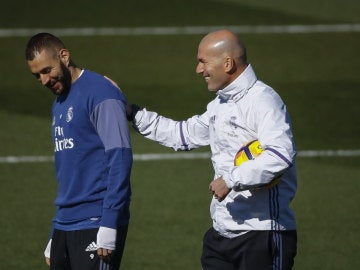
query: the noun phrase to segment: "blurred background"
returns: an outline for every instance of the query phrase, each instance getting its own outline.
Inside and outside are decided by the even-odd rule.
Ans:
[[[79,66],[108,76],[117,82],[130,101],[175,119],[180,120],[205,111],[207,103],[214,98],[214,93],[209,93],[202,78],[195,73],[197,45],[205,33],[183,34],[184,26],[211,26],[215,29],[233,26],[265,27],[300,25],[311,31],[306,33],[253,31],[239,34],[247,47],[248,57],[259,78],[276,89],[286,103],[292,117],[295,137],[299,152],[309,151],[347,150],[347,156],[334,155],[309,157],[299,154],[298,163],[299,188],[293,204],[298,220],[298,251],[294,269],[356,269],[360,267],[359,201],[360,171],[359,143],[360,127],[360,60],[360,2],[353,0],[310,1],[262,0],[161,0],[103,1],[65,0],[57,3],[41,0],[35,2],[2,0],[0,12],[0,213],[1,238],[0,269],[47,269],[43,257],[43,251],[48,240],[54,210],[53,203],[56,193],[56,184],[52,162],[14,162],[25,157],[52,157],[53,151],[50,136],[50,111],[54,96],[37,82],[29,72],[24,57],[25,45],[30,36],[45,29],[59,35],[71,52],[73,60]],[[131,270],[144,269],[201,269],[199,261],[203,234],[210,226],[208,185],[214,175],[209,159],[173,160],[135,161],[132,176],[133,193],[132,202],[132,215],[122,268]],[[131,130],[134,154],[173,153],[173,151],[146,140]],[[129,34],[115,35],[85,35],[78,30],[85,28],[113,28],[127,30]],[[169,34],[152,34],[153,27],[180,27],[180,31]],[[314,33],[314,25],[324,25],[326,30]],[[193,151],[197,153],[210,152],[207,147]],[[147,27],[141,34],[134,34],[139,27]],[[339,31],[343,25],[348,25],[349,31]],[[65,32],[70,28],[76,28],[71,35]]]

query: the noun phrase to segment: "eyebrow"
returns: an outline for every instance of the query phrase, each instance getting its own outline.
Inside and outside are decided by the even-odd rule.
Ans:
[[[49,66],[47,66],[43,68],[38,72],[32,72],[32,74],[36,77],[37,77],[41,74],[46,74],[50,72],[53,67]]]

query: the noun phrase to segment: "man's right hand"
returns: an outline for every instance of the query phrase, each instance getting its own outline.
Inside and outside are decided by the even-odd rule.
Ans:
[[[129,104],[129,102],[126,106],[126,114],[128,121],[133,121],[137,112],[142,109],[137,105],[135,104]]]

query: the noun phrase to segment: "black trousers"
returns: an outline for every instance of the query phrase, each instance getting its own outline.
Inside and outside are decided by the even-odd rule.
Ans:
[[[116,270],[120,269],[120,265],[126,239],[128,226],[126,225],[118,228],[117,233],[116,249],[112,252],[111,260],[107,261],[102,260],[97,256],[96,240],[98,229],[93,229],[73,231],[68,231],[54,230],[51,247],[50,256],[50,270]]]
[[[296,231],[251,231],[234,238],[227,238],[218,234],[212,227],[205,234],[203,242],[203,253],[201,258],[201,262],[203,270],[291,270],[294,264],[294,259],[296,255],[297,237]]]

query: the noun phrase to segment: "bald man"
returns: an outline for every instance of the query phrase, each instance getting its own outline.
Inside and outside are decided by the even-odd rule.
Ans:
[[[129,106],[128,116],[133,122],[135,129],[147,138],[174,149],[187,151],[198,147],[210,145],[212,154],[211,158],[214,169],[214,176],[209,186],[212,196],[210,209],[213,225],[206,233],[203,240],[203,251],[201,262],[203,270],[236,270],[291,269],[294,263],[297,241],[295,216],[289,205],[295,194],[297,185],[295,159],[296,152],[289,115],[285,105],[277,93],[270,87],[257,78],[252,67],[247,61],[245,46],[235,34],[227,30],[221,30],[207,34],[201,41],[198,48],[196,73],[203,75],[209,91],[216,92],[216,96],[207,106],[207,110],[184,121],[175,121],[159,115],[146,109],[141,109],[135,105]],[[239,166],[234,165],[234,157],[242,146],[257,139],[264,150],[258,158],[246,162]],[[280,181],[275,185],[269,184],[280,177]]]

